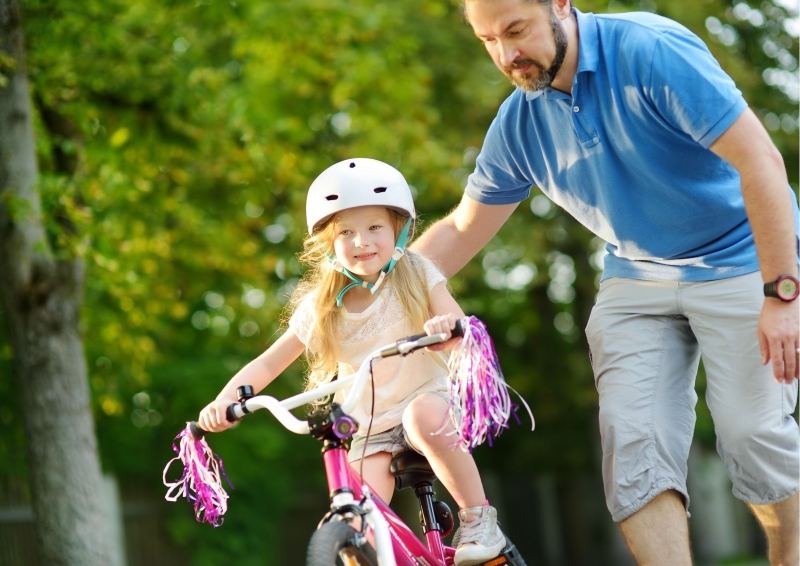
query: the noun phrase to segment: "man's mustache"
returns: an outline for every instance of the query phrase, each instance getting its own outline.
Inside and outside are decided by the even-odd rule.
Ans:
[[[508,66],[508,70],[513,70],[523,68],[530,65],[536,66],[537,68],[541,68],[536,62],[531,59],[518,59],[514,61]]]

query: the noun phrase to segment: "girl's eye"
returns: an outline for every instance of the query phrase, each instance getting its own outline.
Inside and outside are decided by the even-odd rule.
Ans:
[[[382,229],[382,225],[376,225],[378,224],[370,226],[370,230],[375,231],[380,229],[381,227]]]
[[[339,235],[342,236],[347,236],[351,234],[351,230],[347,229],[342,229],[344,230],[339,231]]]

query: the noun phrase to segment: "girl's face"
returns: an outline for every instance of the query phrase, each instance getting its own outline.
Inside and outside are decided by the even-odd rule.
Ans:
[[[341,265],[354,274],[369,282],[374,282],[382,269],[390,260],[393,253],[396,240],[393,216],[387,208],[379,206],[365,206],[346,210],[337,214],[333,220],[334,236],[333,246],[335,255]]]

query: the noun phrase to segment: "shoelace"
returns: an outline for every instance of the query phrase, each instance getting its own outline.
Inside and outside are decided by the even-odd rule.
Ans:
[[[457,547],[462,544],[477,543],[481,540],[489,522],[482,520],[480,516],[471,521],[462,523],[453,538],[453,545]]]

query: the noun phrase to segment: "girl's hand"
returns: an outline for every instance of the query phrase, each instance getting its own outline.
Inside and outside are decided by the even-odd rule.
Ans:
[[[454,314],[449,313],[441,315],[438,315],[425,322],[423,326],[425,331],[429,336],[435,334],[442,333],[451,336],[451,332],[455,327],[456,323],[460,318]],[[454,337],[442,343],[427,347],[428,350],[434,351],[438,351],[451,348],[457,344],[461,337]]]
[[[226,417],[226,411],[228,407],[236,401],[228,399],[216,399],[201,410],[198,420],[198,425],[204,430],[210,432],[221,432],[237,424],[229,422]]]

